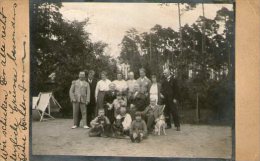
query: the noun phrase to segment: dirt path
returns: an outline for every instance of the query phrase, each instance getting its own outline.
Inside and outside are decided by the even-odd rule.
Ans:
[[[167,136],[150,136],[145,140],[139,144],[135,143],[131,143],[130,139],[99,138],[88,137],[88,130],[82,128],[74,129],[75,130],[70,129],[72,122],[70,119],[58,119],[54,120],[50,120],[45,122],[32,122],[32,144],[33,154],[42,155],[73,155],[96,156],[139,156],[162,157],[196,157],[203,158],[207,157],[214,158],[231,158],[232,147],[231,128],[222,126],[190,125],[186,124],[182,125],[180,133],[174,130],[175,129],[166,130]]]

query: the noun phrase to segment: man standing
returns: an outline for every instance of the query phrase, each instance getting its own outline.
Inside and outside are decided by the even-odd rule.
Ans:
[[[88,105],[90,101],[90,88],[88,82],[85,81],[85,72],[80,72],[79,75],[79,79],[74,81],[72,81],[72,84],[69,92],[71,101],[72,101],[73,105],[73,116],[74,124],[72,127],[72,129],[74,129],[78,127],[79,121],[79,112],[81,112],[83,124],[83,127],[87,129],[89,128],[87,125],[87,110],[86,105]]]
[[[148,93],[149,95],[148,89],[150,88],[151,84],[151,80],[146,77],[145,69],[144,68],[140,68],[142,69],[139,69],[140,78],[137,79],[137,83],[139,84],[140,88],[140,92],[144,94],[145,94],[145,95],[148,99]]]
[[[167,128],[171,128],[171,115],[173,118],[174,124],[176,128],[177,131],[180,131],[180,127],[179,116],[177,106],[177,101],[179,92],[178,89],[177,82],[173,77],[169,69],[165,69],[163,72],[165,78],[163,79],[162,84],[161,91],[165,104],[165,110],[164,110],[166,118]]]
[[[90,70],[88,73],[87,83],[88,81],[90,88],[90,101],[87,107],[88,110],[87,115],[87,125],[90,126],[91,119],[92,121],[96,115],[97,116],[96,102],[95,97],[95,91],[97,83],[97,79],[95,78],[94,77],[95,73],[94,70]]]

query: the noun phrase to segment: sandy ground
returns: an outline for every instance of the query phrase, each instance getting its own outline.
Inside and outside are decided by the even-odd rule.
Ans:
[[[32,122],[32,151],[33,155],[72,155],[95,156],[135,156],[166,157],[185,157],[208,158],[231,158],[232,146],[231,128],[224,126],[189,125],[187,124],[181,126],[181,131],[179,132],[172,129],[166,130],[167,136],[155,136],[151,135],[145,140],[140,143],[131,143],[130,139],[98,138],[100,137],[88,137],[88,130],[82,128],[70,129],[72,123],[72,119],[58,119],[54,120],[50,120],[43,122]]]

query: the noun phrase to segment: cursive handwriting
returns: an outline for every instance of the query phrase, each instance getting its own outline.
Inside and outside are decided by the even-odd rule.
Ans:
[[[1,129],[4,136],[6,137],[7,133],[7,103],[8,95],[7,91],[4,90],[3,93],[4,91],[4,98],[2,103],[1,104],[1,108],[0,110],[3,115],[0,117],[0,124],[2,125]]]
[[[16,39],[15,41],[16,35],[16,9],[17,5],[18,4],[14,3],[13,8],[13,15],[11,23],[12,23],[12,27],[13,31],[12,36],[12,49],[11,54],[12,52],[11,56],[8,52],[7,54],[9,58],[13,61],[16,66],[17,66],[16,59]]]
[[[23,143],[19,143],[19,141],[18,137],[22,135],[18,132],[22,130],[20,126],[21,126],[20,122],[16,121],[18,120],[16,118],[14,123],[10,125],[10,127],[13,133],[10,138],[10,140],[13,146],[13,151],[10,156],[10,157],[13,161],[17,161],[19,159],[21,161],[25,161],[27,160],[26,153],[26,142],[27,138],[24,136],[23,135],[22,140],[21,142]]]
[[[0,85],[5,85],[6,86],[7,85],[6,74],[4,68],[2,74],[0,74]]]
[[[1,158],[5,160],[6,161],[7,161],[8,153],[6,147],[7,149],[7,144],[6,146],[7,142],[6,140],[5,140],[1,142],[0,145],[0,149],[2,153],[1,156]]]
[[[2,7],[0,11],[0,17],[1,33],[1,41],[2,39],[1,43],[2,42],[0,46],[1,48],[0,47],[1,62],[2,66],[6,66],[6,54],[5,52],[6,48],[5,44],[6,34],[6,26],[7,18],[4,13],[4,8]]]

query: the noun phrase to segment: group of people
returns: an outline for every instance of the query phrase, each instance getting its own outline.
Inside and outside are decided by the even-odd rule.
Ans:
[[[83,128],[91,128],[89,132],[89,136],[102,136],[111,137],[130,136],[133,142],[136,141],[138,142],[144,138],[153,131],[154,125],[161,115],[164,115],[166,120],[167,128],[171,128],[171,119],[173,121],[177,131],[180,131],[180,125],[177,105],[177,101],[179,98],[178,86],[176,81],[168,68],[163,71],[164,77],[161,82],[157,81],[156,75],[151,75],[151,80],[146,77],[145,69],[141,68],[139,72],[140,77],[136,80],[132,71],[128,73],[129,78],[127,81],[123,79],[122,73],[117,73],[117,79],[111,82],[107,77],[107,73],[105,71],[101,72],[101,80],[97,81],[94,77],[95,73],[93,70],[89,70],[87,78],[85,76],[85,72],[79,72],[79,79],[73,81],[70,90],[70,98],[73,105],[73,116],[74,124],[71,129],[79,127],[82,118]]]

